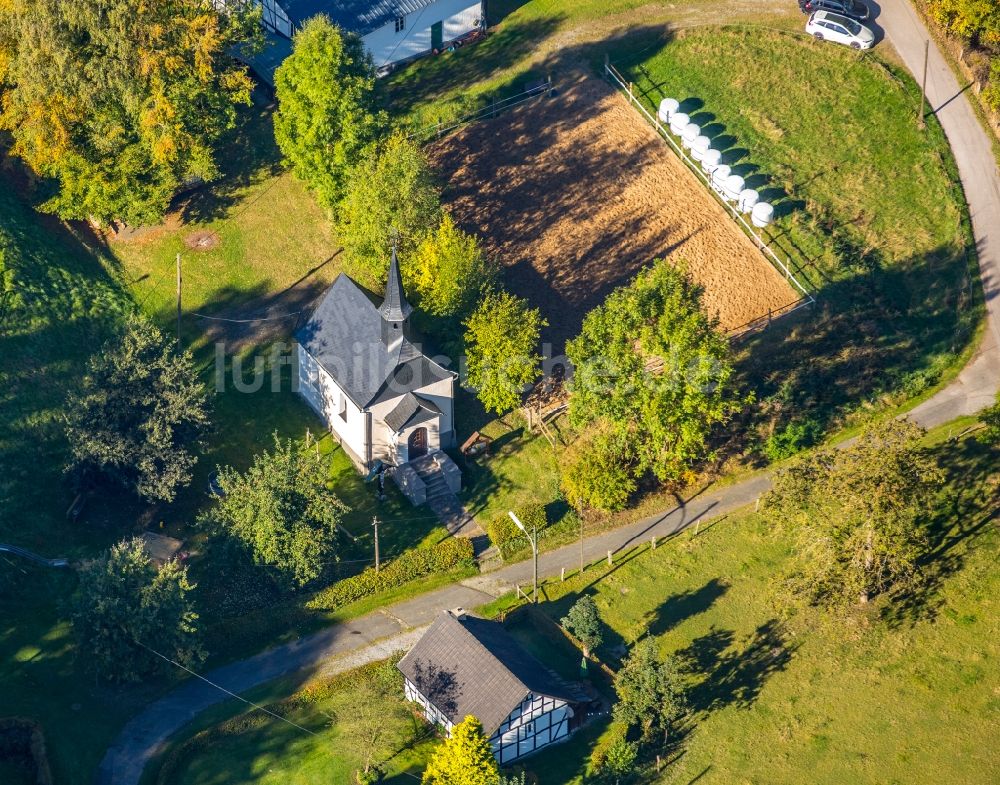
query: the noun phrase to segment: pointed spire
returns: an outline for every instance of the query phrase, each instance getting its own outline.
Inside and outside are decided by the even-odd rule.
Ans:
[[[379,310],[384,320],[391,322],[404,322],[412,311],[412,307],[405,298],[395,245],[395,243],[392,252],[390,265],[384,300]]]

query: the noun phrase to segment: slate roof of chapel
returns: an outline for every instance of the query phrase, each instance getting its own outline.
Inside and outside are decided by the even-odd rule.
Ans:
[[[381,311],[384,299],[366,290],[342,272],[329,288],[310,318],[295,334],[295,339],[334,379],[356,405],[363,407],[405,396],[435,382],[454,377],[454,373],[423,353],[421,346],[409,329],[404,325],[402,339],[389,347],[382,340],[383,315]],[[406,301],[401,284],[394,295],[391,273],[387,293],[391,296],[386,310],[395,315],[413,310]]]

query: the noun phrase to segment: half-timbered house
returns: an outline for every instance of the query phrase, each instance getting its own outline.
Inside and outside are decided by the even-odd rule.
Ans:
[[[579,686],[569,685],[527,652],[499,623],[470,615],[459,609],[442,613],[397,666],[403,675],[406,698],[420,705],[426,718],[450,733],[453,727],[471,714],[482,723],[498,761],[504,766],[547,746],[565,740],[583,722],[590,700]]]

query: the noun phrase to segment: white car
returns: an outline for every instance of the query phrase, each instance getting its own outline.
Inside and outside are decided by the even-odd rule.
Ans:
[[[872,30],[854,20],[842,15],[827,11],[816,11],[809,18],[806,25],[806,32],[818,40],[828,40],[860,50],[870,49],[875,43],[875,36]]]

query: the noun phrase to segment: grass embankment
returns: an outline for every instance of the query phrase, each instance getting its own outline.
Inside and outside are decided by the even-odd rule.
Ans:
[[[402,679],[390,661],[366,666],[362,670],[308,683],[289,698],[270,704],[271,711],[311,731],[312,735],[259,711],[239,714],[182,742],[164,757],[156,777],[148,776],[145,782],[174,785],[216,782],[263,783],[304,785],[354,782],[354,773],[363,761],[364,751],[350,734],[355,723],[357,678],[365,672],[383,671],[382,677],[393,684],[393,696],[379,701],[388,745],[395,750],[389,760],[378,760],[386,774],[385,783],[411,782],[421,772],[436,741],[425,724],[408,710],[402,699]],[[228,703],[223,711],[231,714],[235,707]]]
[[[937,450],[954,483],[945,519],[930,527],[931,555],[923,566],[928,584],[894,608],[879,604],[865,620],[834,623],[810,611],[784,619],[774,579],[783,569],[788,553],[785,541],[760,517],[748,511],[717,522],[694,536],[691,531],[652,551],[646,545],[610,568],[600,565],[562,584],[548,583],[542,611],[557,621],[580,593],[592,593],[611,632],[597,655],[615,665],[623,647],[648,634],[658,639],[662,652],[679,656],[686,665],[693,714],[687,729],[683,755],[660,776],[645,781],[668,783],[706,782],[859,783],[934,781],[970,784],[993,780],[998,773],[990,742],[1000,713],[1000,678],[993,664],[1000,654],[996,605],[1000,574],[996,567],[1000,538],[996,525],[997,454],[969,440],[938,444]],[[529,767],[545,783],[578,784],[593,739],[585,737],[531,760]]]

